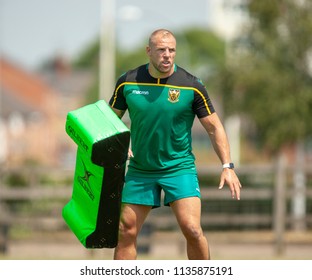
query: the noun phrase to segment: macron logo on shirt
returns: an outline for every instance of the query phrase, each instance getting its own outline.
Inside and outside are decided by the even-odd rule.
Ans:
[[[133,95],[134,94],[143,95],[149,95],[149,91],[134,90],[132,90]]]

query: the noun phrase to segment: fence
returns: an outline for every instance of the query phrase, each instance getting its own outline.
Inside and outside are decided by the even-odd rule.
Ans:
[[[228,189],[218,190],[218,182],[221,171],[220,167],[210,166],[199,166],[198,170],[202,196],[202,225],[205,230],[216,229],[228,230],[233,229],[269,229],[274,231],[276,251],[281,253],[283,249],[285,231],[289,229],[302,230],[310,229],[312,225],[312,187],[311,182],[312,168],[305,168],[298,171],[305,179],[299,189],[294,178],[298,178],[297,169],[292,166],[286,166],[284,162],[281,160],[275,164],[242,166],[236,169],[243,185],[240,201],[232,200]],[[29,228],[34,230],[49,231],[64,229],[68,229],[61,216],[62,208],[71,196],[73,170],[49,170],[38,168],[25,168],[21,169],[1,169],[0,202],[0,250],[5,253],[10,231],[15,228]],[[167,231],[177,229],[175,218],[168,207],[162,207],[152,211],[143,230],[149,236],[154,230]]]

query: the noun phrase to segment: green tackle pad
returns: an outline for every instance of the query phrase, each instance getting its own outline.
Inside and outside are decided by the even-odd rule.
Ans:
[[[70,200],[63,208],[62,215],[65,221],[81,243],[87,248],[113,248],[117,246],[121,203],[121,195],[124,182],[125,168],[130,139],[130,131],[111,109],[104,101],[99,101],[93,104],[88,105],[68,113],[66,124],[66,132],[78,146],[77,151],[72,196]]]

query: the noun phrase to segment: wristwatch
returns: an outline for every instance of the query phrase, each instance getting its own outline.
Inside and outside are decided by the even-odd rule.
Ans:
[[[234,169],[234,163],[226,163],[222,165],[223,169],[227,168],[232,169]]]

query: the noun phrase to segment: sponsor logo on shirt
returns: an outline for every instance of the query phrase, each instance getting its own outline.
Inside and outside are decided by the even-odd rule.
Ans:
[[[134,94],[143,95],[149,95],[149,91],[134,90],[132,90],[133,95]]]
[[[179,89],[169,89],[168,95],[168,99],[171,103],[175,103],[179,101],[180,91]]]

